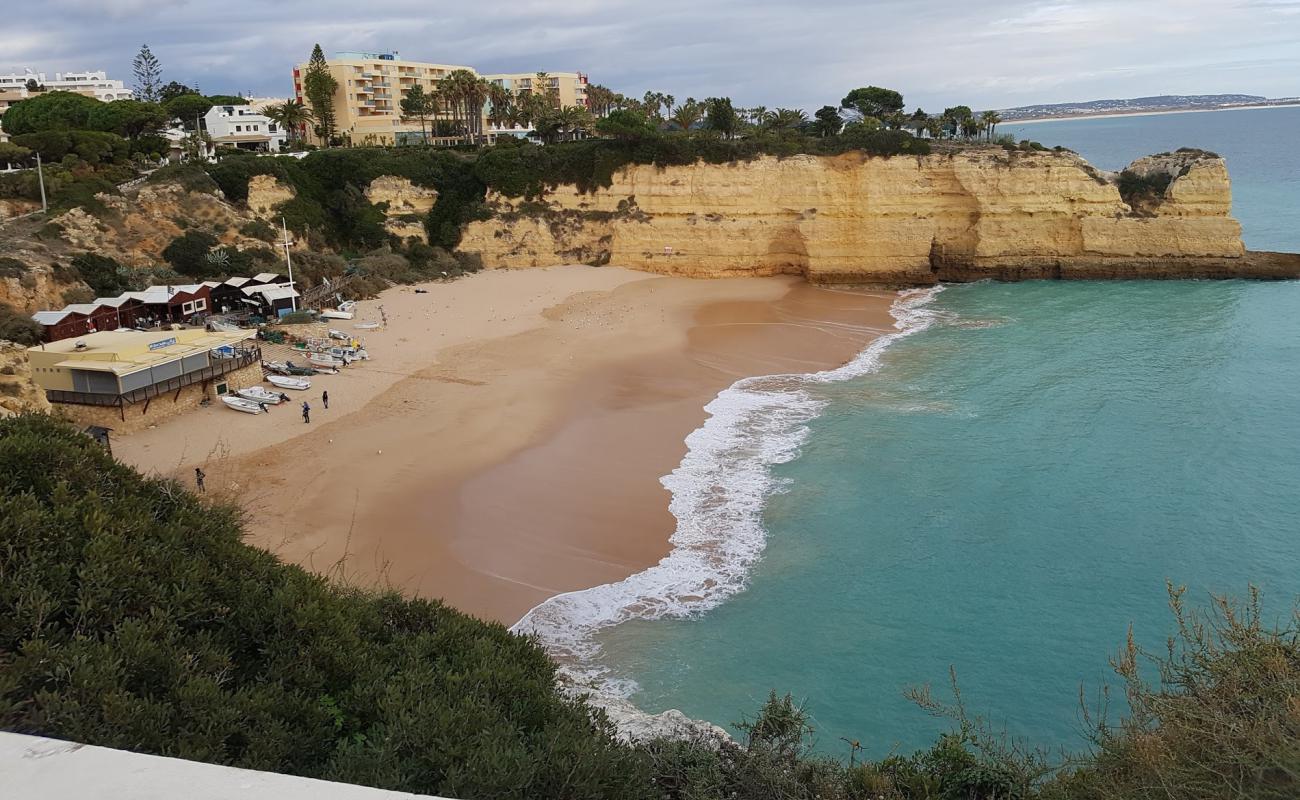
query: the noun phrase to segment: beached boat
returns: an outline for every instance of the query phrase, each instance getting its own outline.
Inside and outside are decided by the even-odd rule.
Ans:
[[[266,378],[273,385],[281,389],[308,390],[311,386],[311,381],[305,378],[284,376],[276,375],[271,375]]]
[[[295,376],[308,376],[317,374],[321,371],[314,367],[302,365],[298,365],[292,362],[285,362],[286,367],[284,374]]]
[[[339,320],[349,320],[353,319],[354,315],[352,312],[339,310],[326,310],[319,313],[320,319]]]
[[[326,353],[309,353],[308,360],[313,366],[320,367],[337,369],[337,368],[345,365],[345,360]]]
[[[261,403],[238,396],[225,395],[220,398],[223,403],[228,407],[238,411],[254,414],[262,413],[264,410]]]
[[[355,323],[354,328],[360,330],[374,330],[379,328],[381,323],[376,322]]]
[[[329,329],[328,334],[329,338],[338,340],[349,341],[352,337],[346,332],[334,329]]]
[[[273,405],[278,404],[282,401],[279,393],[270,391],[261,386],[253,386],[238,390],[237,395],[241,397],[255,402]]]

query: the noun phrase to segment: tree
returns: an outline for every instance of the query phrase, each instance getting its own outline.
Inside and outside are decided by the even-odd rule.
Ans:
[[[296,141],[301,135],[313,118],[311,110],[300,101],[295,99],[272,105],[265,110],[267,116],[282,127],[286,132],[290,142]]]
[[[303,80],[304,91],[311,108],[312,117],[316,120],[315,133],[324,146],[329,146],[336,133],[337,120],[334,102],[334,95],[338,88],[338,82],[331,74],[320,45],[316,44],[311,55]]]
[[[928,127],[930,117],[925,111],[918,107],[908,119],[910,127],[914,130],[917,137],[923,136]]]
[[[842,128],[844,122],[836,107],[827,105],[817,110],[814,114],[813,130],[821,137],[826,137],[838,134]]]
[[[114,259],[96,253],[86,252],[74,257],[71,262],[72,266],[97,297],[109,297],[116,296],[130,289],[126,276],[130,271]]]
[[[159,90],[159,94],[158,101],[165,104],[174,98],[186,95],[199,95],[199,92],[195,89],[175,81],[170,81]]]
[[[135,90],[136,99],[144,102],[153,103],[159,102],[161,89],[161,66],[159,61],[152,53],[146,43],[134,58],[132,63],[134,76],[136,81]]]
[[[163,107],[171,119],[178,119],[186,129],[191,129],[196,123],[196,119],[206,114],[215,104],[211,99],[195,93],[178,94],[163,102]]]
[[[850,110],[864,117],[872,117],[883,121],[887,115],[901,111],[904,106],[902,95],[897,91],[875,86],[869,86],[852,90],[842,99],[841,108]]]
[[[498,83],[490,83],[487,88],[487,98],[489,106],[489,120],[492,125],[498,128],[507,126],[512,118],[513,99],[510,91]]]
[[[106,103],[99,103],[97,108],[90,113],[87,122],[88,129],[110,132],[131,139],[154,134],[165,127],[170,117],[166,110],[156,103],[133,100],[118,100]]]
[[[219,239],[206,232],[191,230],[172,240],[162,252],[163,258],[180,274],[198,278],[207,277],[214,265],[208,259],[209,252],[219,244]]]
[[[687,100],[672,111],[669,121],[677,125],[680,130],[688,131],[702,120],[704,113],[704,105],[691,98],[687,98]]]
[[[214,105],[225,105],[240,106],[249,105],[248,99],[237,95],[210,95],[206,98]]]
[[[619,140],[634,142],[654,136],[659,133],[642,112],[629,109],[618,109],[612,111],[605,117],[595,121],[595,131],[603,136],[608,136]]]
[[[729,139],[734,137],[740,123],[739,117],[733,106],[730,98],[726,97],[707,98],[704,102],[706,110],[706,127],[719,132],[724,138]]]
[[[778,108],[771,115],[768,126],[775,130],[789,131],[797,129],[801,126],[807,124],[808,120],[806,113],[800,109]]]
[[[427,145],[428,141],[426,121],[431,111],[432,99],[425,92],[421,85],[417,84],[406,92],[399,105],[404,119],[418,119],[421,126],[422,143]]]
[[[747,110],[746,113],[749,119],[750,123],[756,127],[761,128],[767,124],[769,116],[769,111],[766,106],[759,105]]]
[[[590,84],[587,90],[587,98],[589,107],[593,114],[600,117],[606,117],[614,107],[617,96],[613,91],[602,85]]]
[[[25,82],[25,87],[28,92],[37,93],[45,91],[44,86],[40,85],[34,78],[30,78]]]
[[[544,111],[533,123],[535,133],[544,143],[549,144],[565,139],[577,138],[578,134],[592,131],[595,122],[588,110],[581,106],[569,106],[558,109]]]
[[[33,150],[10,142],[0,142],[0,164],[8,166],[26,163],[29,159],[33,157]]]
[[[91,97],[66,91],[54,91],[23,99],[13,104],[5,113],[3,124],[5,132],[12,136],[53,130],[88,129],[90,116],[103,104]]]
[[[987,110],[981,113],[980,120],[987,132],[987,138],[992,141],[996,126],[1002,122],[1002,119],[996,110]]]
[[[963,105],[945,108],[941,117],[950,136],[967,135],[973,124],[974,117],[970,107]]]

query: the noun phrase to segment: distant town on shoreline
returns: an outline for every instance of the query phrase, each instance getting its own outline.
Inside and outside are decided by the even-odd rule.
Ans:
[[[1199,111],[1295,105],[1300,103],[1300,96],[1270,99],[1263,96],[1240,94],[1213,94],[1209,95],[1162,95],[1122,99],[1114,99],[1029,105],[1000,109],[996,112],[1007,122],[1035,120],[1183,111]]]

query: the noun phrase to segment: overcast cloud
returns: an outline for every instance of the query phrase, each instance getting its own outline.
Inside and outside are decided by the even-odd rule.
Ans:
[[[882,0],[536,0],[445,2],[326,0],[275,2],[253,0],[44,0],[0,17],[0,72],[26,66],[45,72],[102,68],[131,84],[130,61],[146,41],[163,64],[164,78],[198,85],[203,92],[288,96],[292,64],[305,59],[317,41],[328,54],[338,50],[397,50],[406,58],[472,66],[482,72],[583,70],[599,83],[634,96],[652,88],[681,98],[729,94],[737,104],[814,108],[838,101],[850,87],[875,84],[902,90],[908,105],[934,110],[961,102],[979,108],[1144,95],[1237,92],[1274,97],[1300,95],[1300,0]]]

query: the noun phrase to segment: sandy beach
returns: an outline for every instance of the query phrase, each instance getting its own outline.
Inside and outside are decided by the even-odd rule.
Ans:
[[[209,492],[236,500],[247,509],[250,541],[294,562],[341,579],[444,600],[463,610],[510,624],[546,597],[623,578],[662,559],[675,526],[660,479],[685,455],[684,438],[705,420],[704,405],[735,380],[750,375],[818,370],[844,363],[894,322],[887,312],[894,293],[816,288],[788,278],[700,280],[655,276],[613,268],[566,267],[486,272],[453,282],[395,288],[361,305],[354,323],[378,319],[381,304],[389,320],[385,329],[359,332],[372,358],[337,375],[313,377],[313,387],[267,415],[251,416],[208,407],[114,442],[115,454],[140,468],[189,480],[195,465],[205,468]],[[304,425],[297,410],[303,398],[314,406],[312,422]],[[331,393],[328,411],[319,403],[322,389]]]

